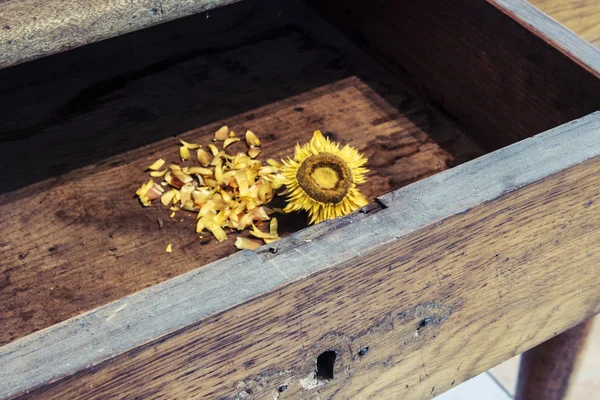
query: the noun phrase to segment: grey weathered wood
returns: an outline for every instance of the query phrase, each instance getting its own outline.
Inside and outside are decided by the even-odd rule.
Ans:
[[[440,220],[465,211],[477,205],[600,155],[600,113],[596,113],[505,148],[383,196],[378,200],[388,208],[372,214],[354,214],[337,221],[329,221],[286,238],[276,245],[283,249],[274,256],[260,248],[257,252],[245,251],[150,288],[18,340],[0,348],[0,398],[7,398],[69,375],[176,330],[196,323],[209,316],[316,272],[334,267],[374,249],[383,249],[412,232]],[[322,235],[323,229],[338,224],[339,228]],[[297,245],[286,249],[286,243],[296,241]],[[303,235],[302,243],[298,244],[297,235]],[[310,240],[312,232],[320,240]]]
[[[0,0],[0,68],[6,67],[87,44],[106,39],[193,14],[207,11],[217,7],[233,3],[240,0],[119,0],[115,1],[97,0]]]

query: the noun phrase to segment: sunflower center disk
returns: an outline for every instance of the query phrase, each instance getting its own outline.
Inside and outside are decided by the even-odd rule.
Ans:
[[[333,189],[339,181],[339,177],[337,172],[333,169],[329,167],[319,167],[315,168],[311,175],[317,185],[324,189]]]
[[[328,153],[320,153],[306,158],[302,163],[297,172],[297,179],[300,186],[312,199],[322,203],[333,204],[340,203],[346,196],[352,184],[352,177],[351,172],[347,164],[338,156]]]

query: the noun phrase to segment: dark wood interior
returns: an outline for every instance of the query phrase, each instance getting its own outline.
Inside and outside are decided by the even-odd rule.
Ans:
[[[301,2],[247,1],[202,14],[0,71],[0,169],[3,177],[0,198],[0,345],[236,252],[233,234],[222,244],[206,235],[201,241],[190,227],[195,215],[170,219],[162,206],[142,208],[132,194],[147,177],[143,170],[158,157],[176,161],[178,138],[208,144],[216,128],[225,123],[240,133],[251,128],[265,143],[261,158],[289,156],[297,142],[307,142],[315,129],[321,129],[333,139],[355,146],[369,158],[369,182],[361,188],[370,199],[484,154],[445,114],[423,102],[393,76]],[[284,216],[280,225],[284,233],[302,228],[305,220],[303,215]],[[173,254],[165,253],[166,243],[173,243]],[[164,229],[158,230],[157,218],[164,219]]]
[[[398,1],[376,0],[306,0],[376,59],[398,74],[427,101],[445,110],[452,119],[466,130],[476,142],[488,151],[494,150],[589,114],[600,109],[600,73],[590,65],[584,65],[584,61],[597,60],[596,51],[591,44],[580,42],[570,31],[556,31],[555,22],[547,18],[524,0],[509,1],[499,0],[480,1],[464,0],[408,0]],[[576,41],[570,49],[560,48],[561,43]],[[520,10],[520,16],[513,15],[515,10]],[[509,3],[514,11],[507,11]],[[574,48],[579,53],[570,53]]]

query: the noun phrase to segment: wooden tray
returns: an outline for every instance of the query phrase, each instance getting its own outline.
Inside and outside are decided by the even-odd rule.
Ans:
[[[205,399],[288,398],[430,398],[600,312],[599,222],[600,113],[600,52],[522,1],[293,1],[247,1],[0,70],[0,169],[4,174],[0,200],[0,398],[200,398]],[[194,216],[172,219],[159,206],[143,209],[132,195],[146,176],[143,169],[161,155],[175,159],[179,138],[206,144],[223,122],[240,132],[252,128],[264,141],[264,158],[290,156],[295,142],[306,142],[314,129],[322,129],[332,139],[355,146],[369,158],[369,181],[362,189],[372,203],[361,212],[306,228],[303,214],[282,218],[285,239],[253,251],[236,252],[232,234],[227,241],[200,240],[190,227]],[[164,252],[167,243],[174,243],[171,255]]]

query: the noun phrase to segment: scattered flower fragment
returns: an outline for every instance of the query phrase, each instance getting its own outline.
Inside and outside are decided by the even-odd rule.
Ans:
[[[235,245],[238,249],[247,250],[253,250],[261,246],[261,243],[257,242],[253,240],[242,237],[237,237],[235,244]]]
[[[198,149],[197,154],[198,161],[199,161],[202,166],[206,167],[210,164],[212,159],[210,154],[206,152],[206,151],[202,149]]]
[[[230,138],[225,139],[223,145],[223,149],[224,149],[231,144],[240,140],[239,138],[230,137]]]
[[[215,132],[215,136],[214,140],[218,141],[222,141],[226,140],[229,136],[230,132],[228,127],[226,126],[224,126]]]
[[[151,177],[160,177],[164,176],[167,172],[168,170],[164,169],[166,170],[158,171],[151,171],[150,174]]]
[[[190,157],[190,153],[189,148],[185,146],[181,146],[179,150],[180,152],[180,158],[185,161],[186,159],[187,161]]]
[[[209,151],[203,150],[201,145],[180,140],[179,155],[183,162],[179,164],[172,163],[164,168],[157,177],[162,177],[165,181],[158,184],[151,179],[135,192],[144,206],[149,206],[153,200],[160,199],[160,203],[171,210],[170,218],[174,218],[179,209],[196,214],[195,231],[199,236],[208,231],[219,241],[227,240],[228,232],[250,229],[252,234],[265,242],[278,239],[277,223],[269,222],[269,232],[261,232],[256,226],[265,225],[266,221],[273,220],[270,216],[274,211],[266,206],[282,186],[284,178],[279,169],[255,158],[259,154],[253,151],[254,157],[247,154],[258,147],[249,147],[248,152],[231,154],[226,151],[227,147],[240,140],[226,125],[215,132],[214,140],[223,142],[221,151],[212,143],[207,145]],[[243,239],[235,244],[246,248],[256,248],[255,242],[249,239]],[[258,137],[248,130],[246,141],[256,146],[260,144]],[[164,161],[152,164],[154,173],[165,165]],[[197,161],[190,157],[190,149],[197,149]]]
[[[252,147],[256,147],[260,146],[261,143],[257,136],[251,131],[249,130],[247,130],[245,137],[248,146]]]
[[[165,164],[165,160],[164,160],[161,158],[156,161],[151,165],[147,168],[153,171],[157,171],[158,170]]]
[[[196,149],[201,147],[201,145],[197,144],[189,143],[185,141],[180,139],[180,141],[184,147],[185,147],[188,149],[193,150],[191,149]]]
[[[261,153],[261,149],[257,147],[252,147],[254,148],[249,149],[248,154],[250,157],[254,159],[255,158]]]
[[[172,246],[170,242],[167,246],[165,251],[168,253],[171,253],[172,251]]]
[[[148,183],[143,184],[136,192],[136,195],[138,195],[142,204],[145,206],[151,206],[151,201],[156,199],[161,196],[164,191],[163,187],[156,184],[151,178]]]

